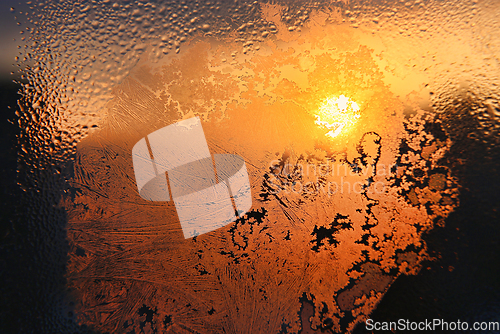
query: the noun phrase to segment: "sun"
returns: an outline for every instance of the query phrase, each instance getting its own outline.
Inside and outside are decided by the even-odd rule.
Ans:
[[[316,118],[315,124],[320,126],[329,130],[325,135],[328,137],[335,138],[343,132],[346,132],[356,123],[360,116],[360,108],[358,104],[342,94],[338,97],[331,97],[325,100],[325,101],[320,107],[315,114]]]

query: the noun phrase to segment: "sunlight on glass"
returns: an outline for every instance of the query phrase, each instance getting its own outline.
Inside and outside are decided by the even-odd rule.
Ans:
[[[333,138],[337,137],[342,131],[347,131],[350,127],[356,123],[360,116],[359,111],[360,109],[357,103],[353,101],[349,98],[341,94],[338,98],[332,97],[328,98],[321,106],[317,112],[315,124],[316,124],[329,130],[325,135]]]

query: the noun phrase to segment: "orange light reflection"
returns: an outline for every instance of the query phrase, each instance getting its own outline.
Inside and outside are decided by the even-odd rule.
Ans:
[[[316,119],[315,124],[316,124],[329,130],[325,135],[333,138],[337,137],[342,131],[346,132],[350,128],[356,123],[360,116],[360,109],[357,103],[353,101],[349,98],[341,94],[339,97],[331,97],[325,100],[325,101],[320,107],[315,115]]]

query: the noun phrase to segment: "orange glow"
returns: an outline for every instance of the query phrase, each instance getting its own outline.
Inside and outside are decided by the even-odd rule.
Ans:
[[[342,94],[338,98],[332,97],[325,100],[315,115],[316,119],[315,124],[330,130],[326,135],[333,138],[337,137],[343,130],[345,132],[356,123],[360,116],[359,112],[360,110],[358,104]]]

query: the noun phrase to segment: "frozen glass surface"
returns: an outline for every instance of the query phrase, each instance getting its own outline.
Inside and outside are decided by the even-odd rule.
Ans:
[[[426,237],[442,228],[460,204],[463,142],[483,146],[482,157],[491,157],[498,151],[500,122],[499,86],[500,60],[499,4],[497,0],[325,1],[104,1],[39,1],[31,3],[20,64],[24,74],[18,113],[20,174],[28,176],[21,183],[26,192],[55,202],[41,207],[59,207],[64,218],[64,285],[70,292],[75,323],[103,333],[304,333],[327,331],[348,334],[371,315],[398,277],[417,275],[440,256],[429,249]],[[42,176],[42,172],[50,173],[58,183]]]
[[[250,188],[248,173],[243,158],[235,155],[219,154],[214,156],[214,162],[216,167],[219,180],[223,180],[228,185],[235,203],[235,205],[238,215],[242,215],[250,210],[252,203],[251,189]]]

